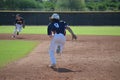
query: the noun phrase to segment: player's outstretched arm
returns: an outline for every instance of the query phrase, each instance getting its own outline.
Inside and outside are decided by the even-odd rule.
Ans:
[[[77,37],[74,33],[70,27],[66,27],[66,29],[70,32],[72,36],[72,40],[75,39],[76,41]]]

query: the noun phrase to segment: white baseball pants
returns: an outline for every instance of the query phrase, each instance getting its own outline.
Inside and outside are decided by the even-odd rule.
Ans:
[[[56,61],[55,54],[54,54],[58,46],[60,46],[60,52],[61,54],[66,40],[66,39],[64,35],[60,33],[61,34],[55,34],[52,40],[51,40],[49,52],[51,63],[52,64],[56,64]]]
[[[21,32],[22,28],[22,25],[18,24],[15,24],[15,28],[14,33],[15,36],[17,32]]]

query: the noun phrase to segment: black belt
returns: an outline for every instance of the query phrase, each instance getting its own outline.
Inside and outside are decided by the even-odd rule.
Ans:
[[[61,33],[55,33],[58,34],[63,34],[65,37],[65,34]]]

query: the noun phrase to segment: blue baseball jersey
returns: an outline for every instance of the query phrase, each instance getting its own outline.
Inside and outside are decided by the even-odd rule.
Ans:
[[[60,33],[64,35],[66,34],[66,26],[68,26],[68,24],[66,22],[62,21],[55,21],[57,22],[53,22],[48,25],[48,30],[47,28],[48,35],[52,35],[52,31],[55,35],[55,33],[58,34]]]
[[[17,18],[15,21],[15,25],[16,23],[21,25],[22,24],[24,23],[24,19],[22,17],[18,20]]]

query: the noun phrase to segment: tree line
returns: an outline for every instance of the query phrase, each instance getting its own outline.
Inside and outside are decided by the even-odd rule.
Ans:
[[[19,10],[17,11],[22,10],[28,10],[32,11],[30,10],[39,11],[120,11],[120,0],[96,0],[98,1],[94,0],[0,0],[0,10]]]

